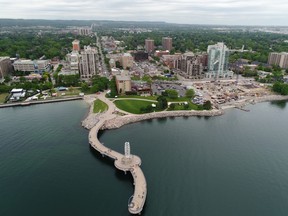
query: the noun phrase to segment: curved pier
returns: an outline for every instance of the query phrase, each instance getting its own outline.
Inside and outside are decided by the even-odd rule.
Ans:
[[[111,119],[116,116],[112,114],[114,110],[114,103],[111,107],[110,103],[113,103],[107,99],[103,96],[99,94],[99,99],[107,103],[109,108],[107,112],[102,115],[99,122],[90,130],[89,135],[89,142],[92,147],[104,156],[105,155],[115,160],[114,164],[116,168],[125,172],[130,171],[133,177],[134,183],[133,183],[135,188],[132,197],[131,201],[128,205],[128,209],[131,214],[140,214],[144,206],[146,198],[147,192],[147,186],[145,177],[140,167],[141,163],[141,159],[135,155],[131,155],[131,157],[127,158],[124,155],[102,145],[98,139],[97,135],[99,130],[100,130],[107,120]]]

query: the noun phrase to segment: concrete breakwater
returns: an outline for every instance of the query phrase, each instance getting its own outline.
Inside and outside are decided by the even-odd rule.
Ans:
[[[201,116],[218,116],[223,114],[224,112],[221,110],[212,110],[208,111],[204,110],[206,111],[167,111],[150,113],[146,114],[138,115],[130,114],[132,115],[119,116],[106,122],[103,126],[102,129],[112,129],[119,128],[124,125],[138,122],[142,121],[156,118],[177,117]]]
[[[140,167],[141,163],[141,159],[135,155],[130,155],[130,146],[127,154],[125,145],[125,155],[115,151],[103,145],[98,139],[98,132],[106,122],[117,117],[114,113],[115,109],[115,105],[105,97],[105,94],[100,94],[97,98],[108,104],[108,110],[103,113],[99,113],[99,117],[98,115],[93,113],[93,101],[96,99],[93,97],[85,97],[86,101],[90,104],[90,108],[89,113],[85,120],[81,123],[85,128],[90,129],[89,136],[89,142],[92,147],[99,152],[103,156],[105,155],[115,160],[114,164],[116,168],[125,172],[129,171],[133,177],[134,193],[129,200],[128,210],[132,214],[140,214],[144,206],[146,198],[147,192],[147,186],[145,177]]]

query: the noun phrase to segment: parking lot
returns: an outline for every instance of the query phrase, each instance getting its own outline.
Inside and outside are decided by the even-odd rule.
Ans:
[[[173,83],[161,82],[156,82],[152,84],[152,91],[154,95],[161,95],[162,92],[169,89],[172,89],[177,91],[179,96],[182,97],[184,97],[186,92],[186,90],[183,85],[182,87],[180,84]]]

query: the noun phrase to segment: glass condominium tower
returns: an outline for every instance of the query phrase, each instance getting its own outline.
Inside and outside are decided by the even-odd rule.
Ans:
[[[207,71],[206,77],[213,78],[211,77],[218,79],[216,78],[221,78],[230,76],[228,65],[229,59],[229,50],[226,45],[222,42],[220,42],[214,45],[209,45],[207,50],[208,56],[208,73]]]

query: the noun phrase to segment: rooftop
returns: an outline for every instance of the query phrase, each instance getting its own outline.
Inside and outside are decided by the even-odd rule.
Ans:
[[[123,81],[130,81],[131,80],[130,76],[124,75],[125,76],[120,75],[116,75],[116,80]]]

